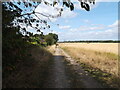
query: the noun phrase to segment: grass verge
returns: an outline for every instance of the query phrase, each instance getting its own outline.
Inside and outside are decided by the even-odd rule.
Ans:
[[[52,58],[52,54],[49,52],[44,48],[33,45],[31,46],[27,49],[27,51],[26,56],[21,60],[15,64],[14,68],[12,68],[12,71],[8,72],[4,71],[3,74],[3,86],[1,87],[6,88],[42,88],[42,87],[47,76],[48,70],[47,72],[48,68],[48,65],[49,67]]]

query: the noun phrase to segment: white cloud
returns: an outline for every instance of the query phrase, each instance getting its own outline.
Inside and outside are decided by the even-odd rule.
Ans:
[[[60,29],[70,29],[71,26],[67,25],[68,26],[59,26]]]
[[[71,29],[69,30],[74,32],[75,31],[89,31],[96,30],[94,31],[102,30],[106,27],[104,26],[100,26],[102,25],[98,26],[81,26],[78,28]]]
[[[49,15],[56,16],[60,13],[59,12],[58,8],[62,8],[63,7],[59,4],[54,7],[46,5],[42,2],[36,9],[35,11],[41,13],[42,13],[47,16]],[[61,18],[72,18],[78,15],[76,14],[78,13],[76,13],[72,11],[71,12],[69,8],[64,8],[63,12],[62,13]],[[56,18],[49,18],[48,20],[48,17],[46,17],[40,14],[36,14],[39,15],[37,16],[44,20],[50,21],[49,20],[53,22],[54,22],[58,19]]]
[[[83,22],[88,23],[90,23],[90,21],[86,19],[87,20],[83,20]]]
[[[100,30],[105,28],[103,27],[91,27],[88,29],[93,30]]]
[[[62,13],[61,17],[64,18],[72,18],[77,16],[77,13],[73,12],[75,11],[70,11],[70,9],[69,8],[65,8],[63,12]]]
[[[95,32],[97,31],[83,32],[77,32],[79,31],[71,32],[63,33],[58,36],[60,36],[60,40],[105,40],[116,39],[114,40],[118,39],[118,35],[117,30],[113,29],[109,29],[104,31],[99,31]]]
[[[57,16],[59,13],[54,7],[46,5],[42,2],[36,9],[35,12],[44,13],[42,14],[46,15],[46,16],[41,15],[41,14],[37,14],[40,19],[44,20],[48,20],[49,22],[49,20],[53,22],[54,22],[58,19],[54,18],[51,18],[45,17],[48,16],[48,15]],[[37,18],[37,17],[36,16],[36,18]]]
[[[110,28],[114,27],[118,27],[118,20],[116,20],[113,24],[108,26],[108,27],[112,27]],[[120,21],[119,22],[120,24]]]
[[[59,34],[60,39],[61,41],[68,40],[118,40],[118,34],[119,32],[120,33],[119,31],[118,33],[118,29],[119,28],[114,27],[116,26],[116,22],[118,21],[116,21],[111,25],[103,25],[99,24],[101,25],[96,24],[95,23],[93,27],[93,25],[89,25],[81,26],[78,28],[70,28],[68,32],[67,30],[65,34],[65,32],[61,32],[61,34]],[[111,26],[113,27],[108,27]]]

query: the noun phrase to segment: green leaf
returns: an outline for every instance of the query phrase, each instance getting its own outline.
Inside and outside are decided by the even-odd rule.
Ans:
[[[81,7],[85,9],[86,11],[90,11],[90,7],[87,3],[83,2],[81,2]]]
[[[47,21],[43,20],[43,23],[47,23]]]
[[[18,2],[19,6],[21,3],[22,2]]]
[[[50,25],[48,25],[48,28],[50,28]]]
[[[70,5],[70,10],[73,11],[74,10],[74,6],[72,2]]]
[[[37,31],[38,32],[40,32],[39,28]]]
[[[62,7],[61,10],[62,11],[63,11]]]
[[[32,5],[30,2],[29,4],[30,8]]]
[[[37,23],[39,23],[39,20],[36,20]]]
[[[48,5],[48,2],[45,1],[44,3],[47,5]]]
[[[70,5],[66,2],[63,2],[63,6],[64,5],[69,8]]]
[[[24,28],[23,29],[26,33],[26,28]]]
[[[39,25],[40,24],[36,24],[37,28]]]
[[[57,4],[57,2],[55,0],[53,3],[53,6]]]

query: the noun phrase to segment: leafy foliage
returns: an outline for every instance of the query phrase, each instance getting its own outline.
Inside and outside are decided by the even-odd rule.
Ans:
[[[11,11],[8,9],[7,8],[5,4],[2,4],[2,42],[3,40],[2,45],[2,57],[3,73],[5,70],[5,72],[9,71],[10,72],[14,70],[15,68],[15,64],[19,62],[25,57],[27,56],[26,53],[28,46],[29,48],[29,44],[30,43],[26,42],[27,37],[22,35],[22,33],[20,31],[20,27],[16,26],[13,25],[13,21],[16,16],[16,14],[19,12],[15,12]]]
[[[56,7],[54,6],[60,3],[60,1],[58,0],[53,1],[53,3],[50,3],[44,0],[44,1],[41,0],[38,2],[30,0],[31,1],[23,2],[25,1],[15,2],[17,3],[13,2],[5,2],[3,3],[9,11],[15,12],[14,13],[14,24],[20,28],[23,32],[27,34],[26,28],[30,26],[31,27],[34,29],[36,29],[37,32],[41,32],[42,28],[44,31],[44,29],[48,29],[50,28],[50,24],[49,26],[46,20],[42,20],[38,15],[40,15],[49,19],[51,18],[55,18],[60,17],[64,9],[64,6],[68,7],[72,12],[74,9],[74,4],[69,0],[63,0],[63,4],[62,2],[63,6],[61,7]],[[45,3],[44,4],[50,7],[54,7],[58,12],[58,14],[57,15],[43,14],[45,13],[36,12],[35,10],[41,3]],[[87,0],[85,1],[79,0],[81,8],[83,8],[87,11],[90,11],[90,5],[87,3],[91,3],[90,4],[92,3],[95,4],[95,0]],[[25,7],[23,8],[19,7],[21,6]],[[26,27],[23,28],[23,26],[24,26]],[[36,26],[34,25],[35,23],[36,25]],[[13,15],[12,13],[11,15]],[[21,25],[22,23],[22,26]]]
[[[47,45],[52,45],[57,43],[58,39],[58,35],[51,33],[49,33],[49,34],[45,36],[45,40],[47,43]]]
[[[39,46],[46,46],[56,44],[58,40],[58,35],[56,34],[50,33],[47,35],[40,34],[36,34],[32,36],[31,35],[29,42],[33,44],[35,44]]]
[[[52,3],[47,2],[44,0],[45,1],[40,0],[40,2],[35,2],[30,0],[28,1],[26,0],[27,2],[22,1],[18,2],[3,2],[2,5],[2,28],[3,42],[2,44],[3,54],[2,58],[3,62],[3,72],[6,71],[13,71],[11,70],[15,69],[15,64],[19,62],[25,57],[28,55],[26,53],[28,48],[30,48],[31,44],[31,42],[35,42],[35,44],[43,45],[44,44],[50,45],[55,44],[58,40],[58,36],[55,34],[53,34],[51,33],[45,36],[46,35],[43,35],[41,31],[42,30],[51,28],[51,27],[46,20],[41,20],[43,19],[39,18],[37,14],[41,15],[48,18],[55,18],[60,17],[64,9],[62,8],[65,6],[69,8],[70,8],[71,11],[74,10],[74,4],[68,0],[68,1],[63,2],[63,7],[57,8],[56,8],[59,13],[57,15],[53,15],[36,12],[35,11],[35,10],[41,3],[42,2],[51,7],[55,7],[56,4],[61,3],[57,0],[56,2],[56,0]],[[29,31],[28,31],[25,29],[29,27],[31,27],[34,29],[38,32],[41,32],[41,34],[39,35],[34,35]],[[81,4],[83,9],[84,8],[87,7],[87,11],[89,6],[90,5],[88,5],[84,3],[84,5]],[[39,41],[40,39],[43,40],[45,40],[46,43],[41,43],[43,42]],[[25,8],[23,8],[19,7],[21,6]]]

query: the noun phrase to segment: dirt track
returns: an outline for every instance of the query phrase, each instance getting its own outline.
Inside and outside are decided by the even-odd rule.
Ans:
[[[51,66],[49,71],[49,75],[50,75],[47,81],[46,80],[47,84],[48,85],[44,85],[47,86],[49,88],[69,88],[70,86],[69,82],[67,81],[69,81],[65,71],[65,66],[63,60],[64,58],[61,54],[61,52],[59,48],[57,48],[55,52],[53,64]]]
[[[48,82],[45,85],[46,88],[77,88],[75,87],[80,88],[103,88],[103,86],[91,77],[90,77],[88,73],[87,73],[75,62],[74,61],[68,54],[61,49],[60,48],[56,48],[55,51],[55,53],[53,63],[51,66],[50,68],[49,66],[49,76],[46,82]],[[71,63],[71,66],[68,66],[74,68],[74,71],[70,71],[68,67],[67,69],[68,65],[69,64],[65,64],[66,60],[65,62],[65,56],[67,60],[67,62]],[[75,75],[69,75],[73,73],[75,74],[75,70],[78,74],[77,76],[77,73],[75,77]],[[71,72],[66,72],[69,71]],[[72,77],[72,81],[71,79]]]
[[[3,80],[3,88],[103,88],[103,86],[95,80],[87,73],[80,67],[78,63],[74,62],[75,60],[72,59],[68,54],[58,47],[58,48],[55,49],[55,53],[53,59],[47,63],[48,61],[45,62],[45,58],[42,62],[39,60],[45,56],[41,57],[37,57],[36,60],[31,59],[30,61],[29,59],[22,63],[22,65],[17,66],[22,68],[18,68],[15,73],[12,74],[8,77]],[[39,56],[39,52],[36,52],[36,48],[34,52],[35,53],[34,56]],[[41,65],[44,60],[44,62],[42,66]]]

